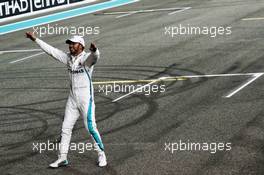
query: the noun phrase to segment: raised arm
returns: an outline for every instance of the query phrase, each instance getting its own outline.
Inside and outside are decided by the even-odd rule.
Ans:
[[[55,59],[65,64],[67,64],[68,55],[64,52],[56,48],[54,48],[54,47],[39,39],[31,32],[27,32],[26,35],[26,37],[37,43],[43,51],[44,51],[49,55],[53,57]]]
[[[88,53],[86,59],[84,60],[84,64],[88,66],[89,67],[94,66],[92,65],[96,64],[97,60],[99,59],[100,55],[99,49],[96,47],[94,43],[91,43],[89,50],[90,50],[90,53]]]

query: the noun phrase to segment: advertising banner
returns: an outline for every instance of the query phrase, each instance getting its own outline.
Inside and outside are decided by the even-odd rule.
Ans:
[[[84,1],[86,0],[1,0],[0,3],[0,19],[2,19],[8,17],[15,16],[23,14],[35,12],[40,10],[47,9],[59,6],[67,5],[68,4],[80,2]]]
[[[0,3],[0,18],[3,18],[18,15],[31,12],[31,0],[2,0]]]
[[[68,4],[67,0],[31,0],[32,2],[32,12],[40,10],[54,7]]]

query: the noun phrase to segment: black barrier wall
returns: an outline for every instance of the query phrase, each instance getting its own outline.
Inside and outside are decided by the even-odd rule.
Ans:
[[[80,2],[86,0],[1,0],[0,3],[0,19],[8,17],[15,16],[27,13],[29,13],[45,9],[61,6],[68,4]]]

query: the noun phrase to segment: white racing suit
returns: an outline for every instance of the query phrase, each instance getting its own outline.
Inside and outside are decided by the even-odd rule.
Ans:
[[[84,52],[84,51],[77,56],[76,57],[64,52],[49,45],[40,39],[36,39],[36,43],[48,54],[57,60],[67,65],[70,79],[70,94],[69,94],[66,106],[64,120],[62,126],[61,138],[60,149],[60,155],[68,153],[72,132],[73,127],[80,115],[83,117],[84,124],[86,129],[91,135],[95,144],[95,149],[98,153],[104,151],[104,146],[97,128],[95,120],[95,112],[94,95],[92,82],[91,77],[93,69],[93,66],[89,67],[86,64],[89,59],[99,58],[99,49],[94,53],[92,52],[88,53]]]

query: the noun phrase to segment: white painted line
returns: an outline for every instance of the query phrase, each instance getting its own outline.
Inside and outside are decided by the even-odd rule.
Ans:
[[[230,93],[227,95],[223,97],[228,98],[230,98],[231,97],[253,82],[257,79],[263,75],[264,75],[264,72],[260,72],[258,73],[244,73],[226,74],[217,74],[199,75],[194,75],[178,76],[166,77],[162,77],[158,79],[153,79],[153,81],[139,88],[112,101],[113,102],[115,102],[128,96],[140,90],[146,86],[147,86],[154,83],[158,81],[162,81],[163,80],[165,81],[171,79],[178,80],[176,79],[194,78],[202,78],[219,77],[226,77],[243,76],[254,76],[251,78],[245,83],[240,86]]]
[[[248,81],[237,88],[229,93],[229,94],[225,96],[225,98],[229,98],[233,96],[234,95],[247,86],[253,82],[264,74],[264,73],[257,73],[253,75],[253,77],[248,80]]]
[[[166,11],[170,11],[181,10],[186,8],[190,8],[188,7],[174,7],[176,8],[171,8],[155,9],[141,10],[129,11],[125,11],[113,12],[109,12],[101,13],[98,15],[102,14],[100,15],[113,15],[124,14],[137,12],[138,13],[144,13],[151,12]]]
[[[148,13],[152,12],[169,11],[174,11],[168,14],[173,14],[187,10],[191,8],[192,7],[174,7],[176,8],[171,8],[155,9],[140,10],[132,11],[126,11],[112,12],[108,12],[97,14],[98,15],[121,15],[116,17],[116,18],[120,18],[123,17],[128,16],[139,13]]]
[[[264,20],[264,17],[260,17],[256,18],[245,18],[241,20],[246,21],[260,20]]]
[[[136,12],[138,11],[122,11],[118,12],[106,12],[94,14],[97,15],[115,15],[126,14]]]
[[[160,79],[145,79],[141,80],[117,80],[103,81],[99,81],[93,82],[93,85],[111,84],[126,84],[141,83],[148,83],[154,81],[160,81],[162,80]],[[187,80],[188,79],[180,78],[171,78],[169,79],[165,79],[161,81],[182,81]]]
[[[223,97],[228,98],[230,98],[231,97],[247,86],[253,82],[257,79],[264,74],[263,72],[259,72],[261,73],[245,73],[229,74],[219,74],[203,75],[197,75],[183,76],[179,77],[179,76],[176,78],[204,78],[208,77],[206,78],[215,77],[224,77],[241,76],[254,76],[251,78],[245,83],[240,86],[230,93],[227,95]],[[173,77],[163,77],[167,79],[171,78]],[[174,76],[173,78],[175,78]]]
[[[15,63],[20,62],[33,57],[38,56],[45,53],[46,52],[40,52],[42,53],[38,53],[30,56],[25,57],[21,59],[16,60],[9,63],[11,64]]]
[[[40,49],[31,49],[27,50],[12,50],[0,51],[0,54],[9,53],[17,53],[30,52],[38,52],[42,50]]]
[[[203,78],[218,77],[225,77],[240,76],[252,76],[256,74],[263,74],[263,72],[259,72],[261,73],[243,73],[227,74],[216,74],[200,75],[192,75],[182,76],[166,77],[162,77],[166,79],[171,78]]]
[[[186,10],[191,9],[191,7],[185,7],[184,9],[172,12],[167,15],[171,15],[182,12]]]
[[[142,89],[146,86],[150,85],[154,83],[163,79],[163,77],[160,78],[145,85],[140,87],[141,88],[138,88],[134,90],[129,93],[122,96],[112,101],[113,102],[115,102],[124,98]]]
[[[120,18],[132,15],[137,13],[139,12],[133,12],[125,14],[115,17],[117,18]]]

